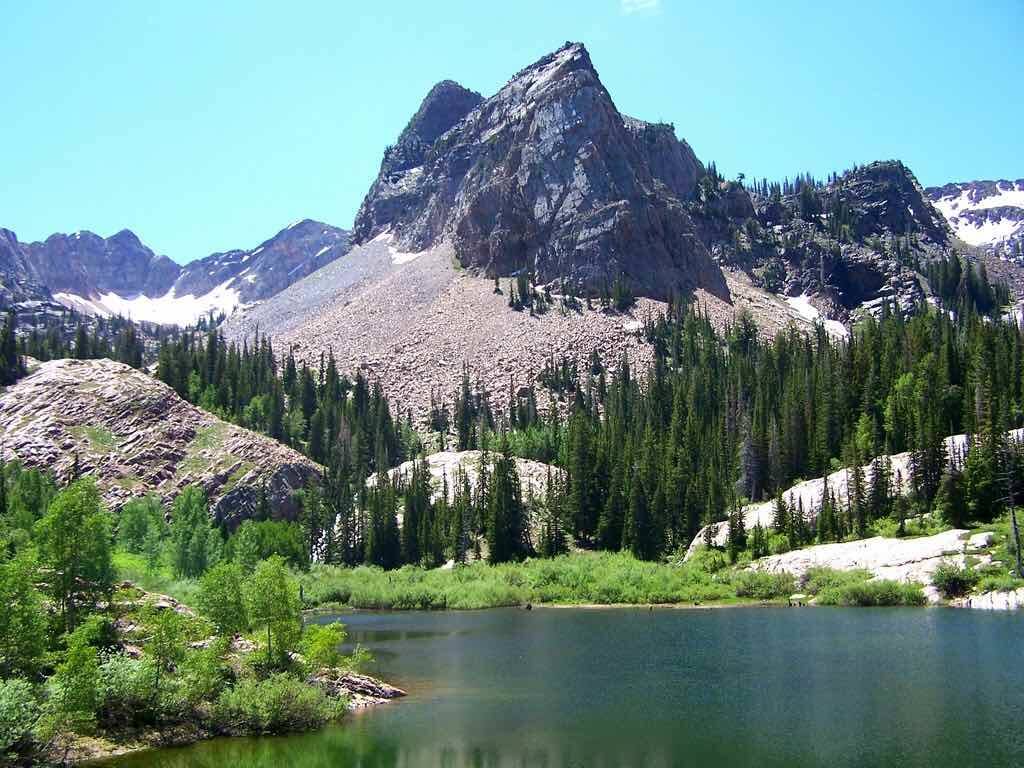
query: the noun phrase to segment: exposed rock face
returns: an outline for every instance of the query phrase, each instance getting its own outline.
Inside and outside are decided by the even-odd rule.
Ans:
[[[755,195],[757,237],[740,239],[740,248],[722,244],[723,260],[755,271],[774,261],[786,270],[782,289],[790,296],[805,294],[818,296],[824,304],[833,307],[832,315],[845,318],[850,311],[863,307],[876,313],[884,300],[907,311],[923,299],[922,278],[900,263],[898,249],[908,249],[923,261],[950,252],[952,235],[941,214],[932,206],[911,171],[899,161],[881,161],[853,169],[820,188],[808,189],[807,193],[778,196]]]
[[[180,267],[165,256],[158,256],[141,242],[136,235],[128,230],[123,230],[108,238],[103,238],[86,230],[69,235],[53,234],[44,242],[27,244],[28,261],[38,280],[54,293],[72,293],[83,296],[93,296],[112,292],[124,295],[160,296],[167,292],[178,276]]]
[[[211,311],[230,313],[236,306],[266,299],[340,256],[349,250],[348,231],[307,219],[295,223],[254,249],[216,253],[182,267],[165,256],[158,256],[127,229],[107,239],[86,231],[70,235],[54,234],[44,242],[22,244],[10,230],[0,230],[0,300],[5,307],[28,301],[55,302],[84,313],[101,316],[125,315],[137,321],[186,325]]]
[[[921,583],[930,602],[938,602],[939,594],[930,584],[933,573],[944,561],[964,566],[967,531],[955,529],[931,536],[901,539],[877,537],[847,542],[819,545],[759,559],[750,566],[753,570],[769,572],[786,572],[800,579],[811,567],[824,566],[839,570],[866,569],[876,578]],[[988,555],[974,556],[982,562],[988,562]]]
[[[154,492],[168,504],[186,485],[199,485],[207,493],[215,519],[234,525],[254,512],[264,487],[274,516],[289,518],[297,513],[291,493],[320,478],[320,468],[301,455],[271,439],[227,423],[181,400],[169,387],[128,366],[108,360],[58,360],[42,364],[37,371],[0,393],[0,433],[4,434],[3,459],[18,459],[26,466],[52,472],[62,482],[69,478],[77,455],[80,473],[94,475],[108,505],[115,509],[129,499]]]
[[[621,116],[601,82],[584,46],[572,42],[517,74],[497,94],[474,105],[477,96],[449,83],[436,87],[382,164],[381,172],[361,208],[354,227],[356,241],[365,242],[384,232],[393,233],[397,247],[415,252],[450,240],[462,265],[506,276],[525,268],[541,283],[564,279],[594,291],[624,275],[637,292],[657,298],[702,287],[724,296],[724,282],[683,203],[704,171],[688,146],[676,140],[670,127],[650,125]]]
[[[455,492],[455,478],[460,469],[465,472],[471,489],[475,491],[479,478],[481,452],[477,450],[466,451],[443,451],[431,454],[425,458],[431,476],[432,498],[435,500],[441,497],[446,480],[449,494],[449,501],[453,500]],[[561,478],[564,473],[561,469],[541,462],[515,457],[514,460],[521,487],[522,498],[526,500],[531,496],[540,499],[546,494],[548,473],[556,480]],[[408,477],[412,470],[413,462],[409,461],[388,471],[393,481]],[[371,477],[367,484],[372,486],[375,482],[375,477]]]
[[[23,245],[19,242],[15,233],[9,230],[0,228],[0,305],[11,306],[19,302],[29,301],[50,300],[49,290],[37,281],[35,274],[29,267]]]
[[[839,201],[849,206],[853,216],[853,236],[859,239],[873,235],[880,236],[890,234],[915,234],[925,241],[942,247],[949,243],[950,230],[942,215],[931,205],[911,171],[899,161],[872,162],[843,176],[828,189],[838,197]]]
[[[327,695],[333,698],[347,697],[349,709],[356,709],[388,702],[406,695],[405,691],[375,678],[351,672],[325,670],[310,678],[310,683],[321,687]]]
[[[946,184],[940,187],[931,187],[926,190],[927,195],[941,213],[945,216],[957,237],[967,244],[981,248],[994,254],[1020,261],[1024,247],[1024,178],[1013,181],[1005,180],[992,181],[988,180]]]
[[[838,505],[848,504],[850,471],[843,469],[832,473],[825,478],[816,478],[796,484],[782,494],[785,501],[791,508],[802,507],[809,523],[816,522],[826,485],[835,498]],[[899,495],[910,493],[909,479],[911,475],[910,454],[906,452],[888,456],[893,479],[892,493]],[[746,505],[742,510],[745,526],[748,531],[759,525],[766,529],[771,527],[774,511],[774,501],[766,501]],[[946,452],[949,456],[966,456],[968,449],[967,435],[960,434],[945,438]],[[727,521],[710,525],[710,541],[717,546],[723,546],[727,543],[728,529]],[[705,526],[696,536],[690,546],[686,556],[688,558],[698,549],[704,546],[709,534]],[[1007,433],[1009,440],[1024,440],[1024,429],[1016,429]],[[868,464],[863,467],[865,481],[870,482],[873,468]],[[979,539],[972,538],[970,546],[988,546]],[[897,485],[894,480],[899,475],[903,484]]]
[[[1018,610],[1024,608],[1024,588],[1011,591],[992,591],[956,599],[950,602],[956,607],[970,608],[982,610]]]

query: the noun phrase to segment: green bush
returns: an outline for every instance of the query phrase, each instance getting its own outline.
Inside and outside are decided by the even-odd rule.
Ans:
[[[851,582],[842,586],[825,588],[819,594],[817,600],[819,605],[834,605],[867,607],[878,606],[916,606],[923,605],[926,599],[920,585],[915,583],[910,584],[891,580],[874,579],[876,580]]]
[[[228,679],[229,672],[224,660],[228,649],[228,640],[224,638],[215,638],[207,648],[189,649],[178,666],[178,682],[181,695],[185,703],[193,707],[204,701],[213,700],[223,689]]]
[[[157,713],[157,670],[154,661],[149,658],[135,659],[123,654],[111,654],[103,659],[100,665],[100,720],[109,723],[147,723],[153,721]]]
[[[90,731],[95,722],[96,713],[101,701],[101,684],[98,657],[96,649],[88,645],[76,643],[70,646],[63,662],[58,665],[55,673],[48,682],[50,711],[54,731],[64,730],[85,733]]]
[[[589,603],[605,604],[622,603],[636,604],[689,602],[735,598],[735,593],[726,581],[719,581],[711,574],[724,564],[724,554],[714,550],[700,550],[698,556],[684,565],[640,561],[628,553],[598,552],[528,560],[494,566],[478,562],[448,570],[427,570],[410,566],[391,571],[370,567],[347,568],[315,566],[302,578],[306,603],[314,605],[338,603],[360,608],[385,609],[471,609],[517,605],[527,602],[572,604]]]
[[[871,573],[863,569],[859,569],[846,571],[833,569],[825,566],[816,566],[809,569],[802,578],[802,589],[811,594],[816,595],[826,590],[838,589],[848,585],[868,581],[871,577]]]
[[[899,524],[897,520],[887,517],[875,519],[869,524],[868,531],[870,536],[879,536],[887,538],[894,538],[899,536]]]
[[[736,592],[737,596],[764,600],[793,594],[796,590],[794,577],[786,572],[770,573],[759,571],[743,570],[735,573],[730,581]]]
[[[1004,592],[1013,591],[1017,589],[1024,588],[1024,580],[1019,579],[1010,574],[993,574],[989,575],[983,575],[978,582],[977,587],[977,591],[982,593],[996,591]]]
[[[340,648],[346,637],[344,626],[339,622],[333,622],[329,624],[308,624],[304,629],[302,640],[302,655],[312,670],[328,667],[332,668],[340,666],[342,659]]]
[[[710,573],[714,573],[720,571],[728,565],[728,561],[725,553],[721,550],[711,547],[701,547],[696,550],[691,558],[686,564],[688,567]]]
[[[776,533],[769,535],[768,544],[769,551],[773,555],[783,554],[790,551],[790,543],[787,535]]]
[[[972,569],[958,565],[950,561],[943,561],[936,569],[932,576],[932,583],[946,599],[963,596],[969,593],[974,585],[978,583],[979,577]]]
[[[286,674],[277,674],[261,681],[246,679],[221,693],[215,704],[212,714],[214,728],[225,733],[281,733],[315,729],[344,713],[344,701],[330,699],[320,690]]]
[[[32,730],[39,716],[39,708],[32,686],[23,679],[16,678],[8,680],[0,680],[0,763],[3,763],[4,755],[12,750],[19,751],[26,747]]]

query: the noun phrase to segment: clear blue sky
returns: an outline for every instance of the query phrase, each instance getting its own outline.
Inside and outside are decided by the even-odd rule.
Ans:
[[[959,2],[730,2],[726,0],[566,0],[558,2],[214,2],[31,2],[0,0],[0,145],[3,149],[0,222],[28,242],[58,231],[90,229],[106,236],[128,226],[155,250],[183,262],[231,247],[251,247],[301,216],[349,227],[382,157],[432,84],[448,77],[489,96],[514,72],[570,39],[583,41],[620,110],[643,119],[671,121],[703,160],[715,160],[723,173],[775,178],[805,170],[820,175],[878,158],[902,158],[925,185],[977,178],[1024,177],[1024,105],[1019,94],[1024,77],[1024,1]]]

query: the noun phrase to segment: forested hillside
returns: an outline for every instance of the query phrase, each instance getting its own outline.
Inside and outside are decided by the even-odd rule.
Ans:
[[[882,454],[912,451],[912,476],[893,479],[881,463],[869,484],[861,474],[848,505],[831,505],[820,515],[794,510],[787,523],[794,544],[864,536],[874,520],[936,510],[958,525],[968,518],[988,521],[1001,512],[1008,490],[1005,478],[1019,451],[1000,436],[1022,422],[1024,336],[1018,325],[989,316],[1005,288],[990,286],[983,272],[951,259],[932,266],[937,294],[908,317],[884,307],[880,319],[865,317],[848,340],[790,330],[767,339],[747,315],[721,335],[697,307],[677,301],[642,330],[657,352],[651,370],[635,370],[628,359],[604,361],[595,350],[585,371],[567,360],[551,359],[532,386],[509,391],[502,410],[466,369],[458,392],[437,394],[428,423],[418,425],[437,444],[486,451],[484,479],[471,494],[459,477],[448,478],[453,492],[432,503],[421,469],[393,484],[384,478],[367,491],[364,481],[375,472],[418,454],[422,448],[410,421],[391,414],[381,389],[357,375],[354,382],[339,374],[330,355],[314,370],[287,357],[279,373],[268,340],[240,349],[211,332],[202,345],[186,338],[163,349],[157,374],[182,395],[237,422],[284,440],[331,467],[317,513],[323,541],[316,546],[328,560],[393,566],[406,562],[434,565],[471,556],[474,542],[485,541],[491,561],[563,552],[571,545],[629,551],[647,560],[684,549],[703,525],[736,516],[744,501],[771,498],[801,478],[822,476],[842,466],[861,467]],[[550,482],[544,499],[522,499],[512,455],[553,463],[567,470],[565,482]],[[947,456],[942,439],[958,432],[976,436],[966,456]],[[745,548],[747,536],[738,520],[732,548]],[[418,522],[399,531],[396,508]],[[896,498],[894,484],[913,489],[909,499]]]

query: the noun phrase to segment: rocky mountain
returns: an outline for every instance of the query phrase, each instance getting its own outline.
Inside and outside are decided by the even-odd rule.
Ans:
[[[947,184],[940,187],[928,187],[926,193],[937,209],[945,216],[957,237],[963,242],[994,254],[1019,261],[1024,261],[1024,179],[1017,180],[975,181]]]
[[[721,259],[755,274],[765,287],[793,296],[812,295],[834,315],[845,318],[856,309],[876,310],[884,300],[908,309],[925,297],[925,286],[916,266],[953,251],[953,235],[941,214],[934,208],[911,171],[899,161],[882,161],[855,168],[822,184],[804,181],[787,192],[761,189],[753,193],[755,221],[737,222],[732,243],[723,238],[715,247]]]
[[[271,439],[225,422],[181,400],[172,389],[141,372],[110,360],[59,360],[41,364],[35,372],[0,393],[0,431],[3,435],[3,459],[52,472],[61,481],[67,481],[77,459],[79,471],[94,476],[108,505],[115,509],[131,498],[154,491],[168,504],[187,484],[199,485],[207,492],[215,518],[231,524],[254,511],[264,488],[274,516],[291,518],[295,513],[292,492],[319,478],[321,469],[303,456]]]
[[[123,315],[138,321],[186,325],[211,312],[229,314],[237,306],[264,300],[348,251],[349,243],[348,231],[307,219],[294,223],[254,249],[216,253],[182,267],[144,245],[135,234],[126,229],[106,239],[85,230],[70,235],[56,234],[41,242],[22,244],[10,230],[0,230],[0,298],[5,304],[26,301],[53,301],[78,311],[101,316]]]
[[[677,140],[670,126],[650,124],[621,115],[603,85],[583,44],[569,43],[515,75],[497,94],[485,99],[449,81],[435,86],[383,161],[379,174],[362,205],[354,224],[354,237],[360,244],[389,232],[400,250],[418,251],[450,241],[460,264],[491,274],[508,275],[526,269],[538,284],[563,280],[594,292],[624,276],[637,292],[661,298],[702,287],[724,295],[726,284],[683,204],[705,171],[688,145]]]
[[[582,44],[569,43],[513,76],[495,95],[486,98],[447,80],[433,87],[385,157],[353,225],[353,251],[259,305],[238,312],[222,327],[228,340],[250,339],[257,330],[273,337],[275,348],[317,366],[320,355],[332,351],[342,371],[360,370],[381,381],[393,401],[423,417],[436,393],[451,396],[466,364],[481,387],[503,404],[516,389],[539,378],[546,364],[564,355],[583,367],[593,351],[612,366],[625,354],[640,369],[652,356],[642,332],[644,321],[663,311],[668,295],[695,299],[721,328],[734,321],[739,310],[749,311],[769,335],[791,322],[808,329],[821,320],[832,335],[846,335],[845,323],[856,310],[878,311],[886,300],[909,308],[924,298],[928,287],[919,267],[956,245],[948,226],[907,167],[896,161],[874,162],[821,182],[747,184],[722,178],[712,165],[705,166],[671,125],[646,123],[619,113]],[[642,298],[632,309],[619,313],[597,300],[620,277]],[[542,307],[511,306],[513,284],[521,274],[544,301]]]

